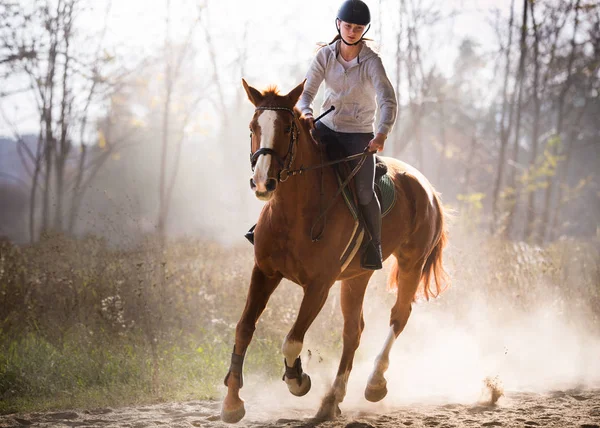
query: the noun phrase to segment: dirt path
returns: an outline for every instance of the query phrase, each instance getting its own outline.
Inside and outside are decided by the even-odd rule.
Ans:
[[[546,394],[520,393],[508,393],[501,398],[497,406],[451,404],[443,405],[416,405],[385,409],[382,413],[349,410],[342,408],[344,414],[335,421],[317,423],[307,416],[307,409],[286,410],[286,415],[267,415],[262,413],[254,418],[250,415],[237,425],[226,425],[219,420],[220,402],[212,401],[196,401],[181,403],[171,403],[133,408],[102,409],[8,415],[0,417],[0,427],[97,427],[101,428],[118,427],[140,428],[153,427],[205,427],[209,428],[228,427],[317,427],[321,428],[340,427],[350,428],[443,427],[559,427],[600,428],[600,390],[579,390],[557,391]]]

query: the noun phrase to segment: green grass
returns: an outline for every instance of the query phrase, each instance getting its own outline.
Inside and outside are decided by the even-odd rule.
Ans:
[[[0,353],[0,413],[68,407],[107,406],[185,395],[196,398],[207,398],[215,395],[218,381],[226,371],[226,356],[228,352],[223,345],[206,345],[201,347],[191,341],[185,346],[164,343],[158,345],[158,389],[154,388],[152,351],[137,337],[124,337],[109,344],[93,342],[85,344],[80,340],[69,338],[59,347],[34,334],[30,334],[22,338],[4,341]]]

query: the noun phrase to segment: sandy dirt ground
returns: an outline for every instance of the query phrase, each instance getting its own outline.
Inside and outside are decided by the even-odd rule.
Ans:
[[[286,409],[284,414],[278,409],[269,414],[268,409],[252,415],[252,409],[248,406],[246,418],[236,425],[223,424],[220,420],[220,401],[195,401],[179,403],[167,403],[149,406],[79,410],[55,412],[5,415],[0,418],[0,427],[125,427],[134,428],[157,427],[204,427],[209,428],[226,427],[317,427],[321,428],[340,427],[350,428],[441,427],[559,427],[600,428],[600,389],[588,390],[577,390],[555,391],[543,394],[509,392],[499,400],[497,405],[462,404],[429,405],[417,404],[393,408],[380,406],[377,412],[352,410],[342,404],[343,415],[333,421],[319,422],[310,417],[310,409]]]

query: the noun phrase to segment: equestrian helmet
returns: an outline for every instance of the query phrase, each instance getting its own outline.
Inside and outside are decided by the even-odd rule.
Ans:
[[[365,25],[369,24],[371,19],[370,14],[369,8],[363,1],[359,0],[346,0],[341,6],[338,11],[337,18],[342,21],[354,24],[361,25]]]

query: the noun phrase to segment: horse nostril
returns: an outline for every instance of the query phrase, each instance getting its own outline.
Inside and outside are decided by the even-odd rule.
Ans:
[[[255,182],[253,178],[250,178],[250,186],[253,191],[256,187],[257,187]]]
[[[270,192],[275,190],[276,188],[277,182],[275,179],[271,178],[269,178],[266,183],[266,190]]]

